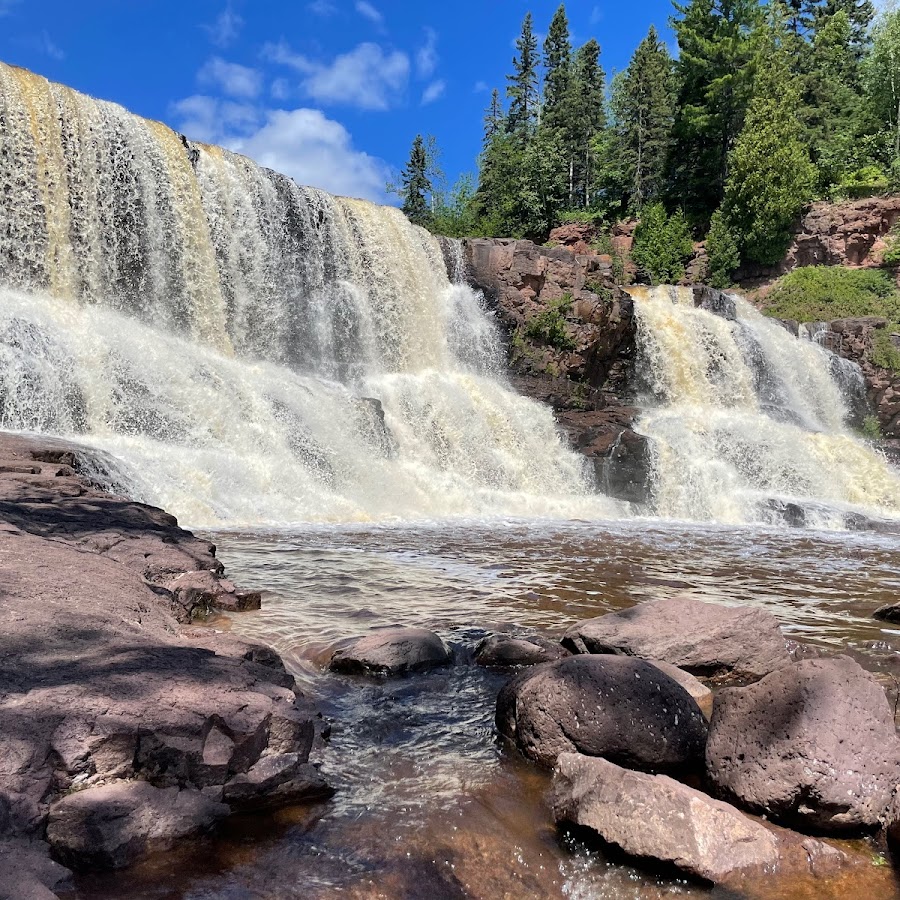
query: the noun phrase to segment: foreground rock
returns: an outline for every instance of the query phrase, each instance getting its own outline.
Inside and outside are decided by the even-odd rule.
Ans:
[[[717,697],[706,752],[708,776],[717,789],[744,806],[798,828],[830,833],[856,832],[877,827],[900,780],[900,748],[892,712],[882,687],[850,657],[822,660],[807,660],[782,668],[752,686],[722,690]]]
[[[552,767],[560,754],[574,751],[591,756],[600,756],[623,765],[646,770],[675,772],[693,769],[702,758],[708,727],[702,713],[685,689],[646,661],[610,656],[579,656],[548,664],[526,672],[511,681],[498,694],[496,721],[499,732],[514,742],[524,755],[545,766]]]
[[[667,662],[695,675],[712,677],[726,675],[742,678],[759,678],[790,662],[785,640],[774,617],[764,610],[748,607],[729,607],[684,597],[643,602],[627,610],[584,621],[568,630],[563,639],[563,645],[577,653],[620,654]]]
[[[448,664],[451,659],[450,651],[438,635],[425,629],[396,627],[380,629],[338,648],[331,657],[328,668],[333,671],[348,674],[378,676],[392,676],[426,670]]]
[[[779,855],[777,838],[763,826],[745,816],[733,807],[662,775],[651,775],[628,771],[602,759],[594,759],[578,754],[567,753],[560,756],[553,775],[552,806],[556,823],[571,823],[592,830],[605,842],[636,858],[672,865],[686,874],[712,882],[721,882],[748,870],[761,871],[776,865]]]
[[[88,473],[98,469],[91,451],[49,440],[0,436],[0,756],[0,837],[42,836],[49,815],[57,806],[127,782],[147,783],[147,790],[173,790],[176,806],[199,792],[217,805],[235,781],[252,775],[264,761],[291,755],[308,762],[316,714],[293,689],[293,679],[269,649],[195,626],[187,632],[178,624],[192,615],[166,586],[188,573],[211,587],[222,572],[211,545],[182,530],[166,513],[99,490]],[[260,779],[258,801],[275,791],[280,802],[294,802],[282,786]],[[65,852],[72,864],[90,864],[74,843]]]
[[[70,795],[53,805],[48,822],[47,837],[57,859],[74,868],[121,868],[150,851],[167,850],[187,836],[208,831],[216,821],[229,813],[228,807],[206,797],[197,791],[180,791],[176,788],[161,789],[144,782],[129,782],[98,787]]]
[[[667,676],[682,686],[697,704],[707,720],[711,717],[714,699],[713,691],[689,673],[673,665],[657,660],[648,660],[653,665],[659,669]]]
[[[509,668],[535,665],[558,660],[570,656],[569,652],[557,642],[536,635],[518,636],[503,634],[496,634],[483,639],[476,648],[474,658],[477,665],[493,668]]]

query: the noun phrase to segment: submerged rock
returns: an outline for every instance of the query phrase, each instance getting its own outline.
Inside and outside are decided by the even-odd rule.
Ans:
[[[532,666],[537,664],[555,661],[570,656],[569,652],[558,643],[536,635],[518,636],[507,634],[496,634],[483,639],[475,649],[474,660],[478,665],[494,668],[508,668],[522,666]]]
[[[894,624],[900,624],[900,603],[894,603],[881,606],[872,614],[874,619]]]
[[[561,753],[576,751],[591,756],[601,756],[621,764],[639,769],[673,772],[691,769],[701,762],[708,727],[700,709],[685,689],[651,664],[641,660],[610,656],[576,656],[526,671],[502,688],[497,700],[496,723],[501,734],[513,741],[525,756],[550,768]]]
[[[881,686],[851,658],[840,657],[826,660],[805,660],[775,671],[754,686],[722,690],[716,700],[706,752],[708,777],[720,792],[747,807],[798,828],[830,833],[857,832],[877,827],[900,780],[900,746],[891,709]]]
[[[236,776],[224,786],[223,798],[233,810],[244,812],[275,808],[289,804],[331,797],[334,792],[315,767],[308,763],[302,754],[291,753],[264,757],[246,772]]]
[[[111,869],[124,867],[147,852],[169,849],[186,836],[208,830],[221,818],[229,813],[229,808],[195,791],[186,791],[175,788],[159,789],[145,782],[124,782],[93,788],[70,795],[53,806],[48,820],[47,839],[57,859],[74,869],[98,868]]]
[[[738,873],[754,870],[759,872],[776,864],[779,856],[778,841],[774,834],[733,807],[662,775],[652,775],[628,771],[607,761],[573,753],[560,755],[554,772],[551,802],[556,823],[571,823],[591,830],[605,842],[636,858],[668,864],[689,875],[712,882],[722,882]]]
[[[334,651],[328,666],[329,670],[347,674],[389,676],[425,670],[448,664],[451,659],[450,651],[438,635],[426,629],[391,627],[377,630],[361,638],[353,640]]]
[[[729,675],[744,678],[759,678],[790,662],[784,637],[774,617],[764,610],[748,607],[730,607],[683,597],[675,597],[654,601],[647,601],[621,612],[608,614],[581,622],[567,631],[562,644],[577,653],[618,654],[664,661],[699,676]]]

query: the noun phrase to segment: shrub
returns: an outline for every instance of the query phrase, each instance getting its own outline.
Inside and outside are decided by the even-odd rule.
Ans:
[[[879,420],[875,415],[867,415],[863,421],[861,432],[864,437],[871,440],[879,440],[883,437]]]
[[[668,217],[662,203],[653,203],[644,208],[639,224],[635,230],[632,257],[642,274],[654,284],[676,283],[684,276],[686,263],[693,251],[693,244],[688,226],[683,214],[680,210]]]
[[[599,226],[603,221],[603,214],[597,211],[578,209],[574,210],[565,210],[560,212],[557,217],[559,225],[570,224],[587,224]]]
[[[889,323],[887,328],[877,330],[874,335],[871,359],[874,364],[883,368],[895,371],[900,371],[900,350],[895,345],[891,337],[892,332],[900,330],[900,326],[895,323]]]
[[[740,264],[740,255],[737,239],[721,209],[713,214],[709,231],[706,240],[706,251],[708,259],[708,273],[707,278],[710,285],[719,289],[727,288],[731,283],[731,276]]]
[[[841,267],[807,267],[794,270],[779,280],[766,302],[765,313],[771,316],[805,322],[871,315],[884,317],[891,321],[900,321],[900,294],[887,272],[871,269],[852,269]]]
[[[841,177],[836,190],[837,194],[851,198],[859,198],[872,196],[889,191],[889,177],[879,166],[870,164],[845,174]]]
[[[551,303],[547,309],[528,320],[525,326],[525,336],[529,338],[549,345],[559,350],[572,350],[576,346],[568,331],[565,320],[565,315],[571,306],[572,296],[566,293],[560,300]]]

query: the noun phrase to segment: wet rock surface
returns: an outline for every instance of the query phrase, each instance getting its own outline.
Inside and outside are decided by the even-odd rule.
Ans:
[[[563,645],[578,653],[619,654],[666,662],[699,676],[732,676],[740,678],[759,678],[790,662],[785,640],[774,617],[768,612],[753,607],[732,607],[685,598],[675,597],[641,603],[623,612],[608,614],[581,622],[567,631],[563,639]]]
[[[561,753],[574,752],[603,757],[619,764],[644,770],[670,772],[691,770],[702,758],[708,727],[701,711],[685,689],[646,661],[612,656],[576,656],[526,671],[504,686],[497,699],[496,723],[500,734],[511,740],[527,758],[551,768]]]
[[[438,635],[424,628],[381,628],[365,636],[351,641],[335,650],[328,664],[329,670],[346,674],[377,676],[393,676],[422,671],[448,664],[451,660],[451,655],[447,647]]]
[[[556,823],[571,823],[589,829],[602,839],[632,857],[670,865],[691,876],[712,882],[722,882],[751,869],[759,874],[778,863],[778,839],[763,826],[726,804],[663,775],[651,775],[629,771],[604,760],[566,752],[560,756],[554,771],[551,802]]]
[[[202,792],[210,802],[221,802],[225,786],[269,757],[296,754],[306,763],[313,739],[315,712],[294,690],[293,679],[268,648],[195,626],[185,632],[178,623],[191,613],[166,586],[187,573],[211,587],[222,572],[211,545],[178,528],[174,519],[163,512],[102,491],[76,471],[85,449],[44,440],[0,435],[0,730],[3,762],[0,768],[0,837],[40,836],[49,815],[59,803],[117,784],[146,783],[148,791]],[[65,857],[75,865],[80,851],[73,842]]]
[[[557,642],[535,635],[524,636],[505,634],[496,634],[483,639],[475,649],[474,661],[479,665],[491,668],[507,668],[529,666],[555,661],[567,657],[571,654]]]
[[[830,659],[805,660],[780,669],[752,686],[722,690],[717,696],[706,751],[707,775],[720,793],[746,807],[802,830],[840,834],[875,829],[884,816],[900,776],[900,748],[891,708],[880,684],[848,656]]]

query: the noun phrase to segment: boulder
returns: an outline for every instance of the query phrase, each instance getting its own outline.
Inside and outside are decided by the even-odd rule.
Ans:
[[[877,827],[900,780],[900,748],[892,712],[882,687],[851,658],[807,659],[784,667],[751,686],[723,690],[717,695],[706,752],[708,778],[723,795],[753,810],[800,829],[828,833],[857,832]]]
[[[448,664],[451,659],[450,651],[438,635],[425,629],[390,627],[377,630],[361,638],[353,640],[335,650],[328,664],[328,668],[333,671],[348,674],[386,676],[397,675],[424,670]]]
[[[750,607],[730,607],[719,604],[702,602],[688,597],[674,597],[653,601],[647,601],[621,612],[611,613],[579,623],[567,631],[562,641],[564,646],[576,653],[618,654],[664,661],[699,676],[726,675],[749,679],[762,677],[790,661],[784,638],[774,617],[766,611]]]
[[[703,714],[685,689],[646,661],[612,656],[578,656],[543,665],[520,674],[502,689],[497,699],[496,724],[501,734],[513,741],[525,756],[550,768],[561,753],[576,751],[591,756],[601,756],[623,765],[645,770],[677,772],[692,769],[702,760],[707,728]]]
[[[671,664],[657,660],[649,660],[649,662],[683,687],[695,701],[708,721],[712,714],[714,696],[712,691],[705,685],[691,674]]]
[[[50,858],[48,845],[42,841],[32,841],[25,839],[0,840],[0,900],[56,900],[56,891],[63,887],[70,877],[72,872]]]
[[[900,603],[886,604],[880,607],[872,614],[875,619],[894,624],[900,624]]]
[[[101,868],[112,869],[124,867],[145,853],[169,849],[184,837],[208,831],[219,819],[229,813],[228,807],[205,796],[200,792],[169,788],[161,789],[144,782],[120,782],[71,794],[51,806],[46,836],[55,857],[73,869]]]
[[[685,874],[711,882],[722,882],[738,873],[754,870],[759,872],[776,864],[779,856],[778,841],[775,835],[731,806],[664,776],[628,771],[607,761],[566,752],[559,757],[553,776],[551,805],[556,823],[571,823],[591,830],[605,842],[618,848],[629,856],[674,866]]]
[[[474,658],[478,665],[495,668],[507,668],[534,665],[558,660],[570,656],[569,652],[558,643],[539,636],[516,636],[508,634],[496,634],[483,639],[476,648]]]
[[[302,754],[282,754],[263,757],[245,773],[237,775],[224,786],[223,800],[234,810],[243,812],[274,808],[300,802],[323,799],[332,796],[334,792],[315,767],[308,763]]]

